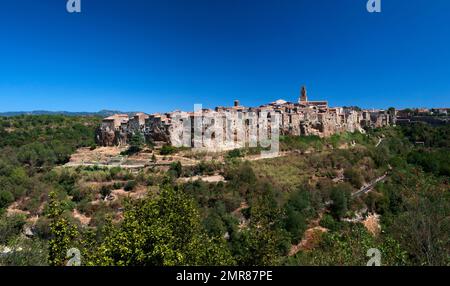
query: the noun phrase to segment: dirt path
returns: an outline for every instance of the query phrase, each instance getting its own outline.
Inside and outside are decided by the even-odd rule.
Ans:
[[[311,250],[319,244],[320,238],[323,233],[328,232],[328,229],[320,226],[319,224],[323,216],[322,212],[317,219],[310,221],[308,228],[305,232],[301,241],[296,245],[292,245],[290,250],[288,256],[292,256],[296,255],[300,251],[307,250]]]
[[[226,182],[225,178],[223,176],[219,175],[213,175],[211,176],[196,176],[179,178],[178,181],[183,182],[195,181],[199,180],[210,183],[225,182]]]
[[[88,226],[91,220],[91,218],[84,215],[79,212],[78,210],[74,209],[72,213],[72,216],[80,221],[80,223],[84,226]]]
[[[370,192],[377,183],[386,179],[387,175],[387,173],[384,174],[384,175],[377,178],[367,185],[360,188],[361,189],[357,191],[352,194],[353,197],[359,196],[366,193]]]
[[[290,251],[289,252],[288,256],[293,256],[299,252],[300,251],[307,250],[311,250],[315,247],[316,247],[320,240],[321,235],[329,230],[325,228],[320,226],[316,226],[306,230],[303,237],[299,244],[295,245],[292,246]]]

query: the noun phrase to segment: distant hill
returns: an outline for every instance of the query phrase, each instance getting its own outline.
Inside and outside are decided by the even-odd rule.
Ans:
[[[123,114],[127,114],[131,116],[135,114],[137,112],[128,112],[109,110],[103,110],[96,112],[77,112],[57,111],[53,111],[37,110],[35,111],[24,111],[6,112],[0,113],[0,116],[11,117],[11,116],[30,115],[54,115],[77,116],[93,116],[106,117],[119,113]]]

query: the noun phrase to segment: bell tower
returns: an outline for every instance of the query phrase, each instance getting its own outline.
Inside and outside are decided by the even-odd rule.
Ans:
[[[307,98],[307,94],[306,87],[304,86],[302,86],[300,95],[299,102],[300,104],[305,103],[309,100]]]

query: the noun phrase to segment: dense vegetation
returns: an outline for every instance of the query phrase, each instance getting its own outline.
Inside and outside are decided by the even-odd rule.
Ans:
[[[368,130],[367,134],[342,134],[323,139],[316,137],[281,137],[281,148],[288,156],[247,162],[244,157],[258,154],[259,149],[234,150],[223,155],[223,160],[207,160],[193,166],[184,166],[176,162],[165,168],[150,167],[136,171],[119,168],[84,167],[68,168],[61,167],[78,147],[92,147],[99,117],[34,116],[0,118],[0,251],[7,245],[11,252],[0,255],[0,265],[66,265],[66,251],[73,247],[81,249],[82,265],[366,265],[368,248],[377,248],[382,252],[382,265],[450,265],[450,195],[448,186],[449,172],[449,126],[432,127],[422,124],[376,130]],[[354,217],[365,217],[369,212],[380,215],[380,232],[373,233]],[[226,181],[210,183],[199,180],[180,180],[187,177],[221,174]],[[376,184],[373,191],[357,196],[352,195],[360,188],[385,174],[386,179]],[[124,155],[131,155],[142,151],[141,138],[136,137]],[[170,156],[180,150],[165,145],[158,154]],[[315,229],[321,229],[304,243],[308,233]]]
[[[12,249],[22,248],[21,252],[13,252],[16,254],[1,257],[5,264],[22,265],[47,265],[47,240],[49,236],[48,219],[44,216],[39,217],[35,225],[38,237],[31,239],[24,238],[21,234],[25,225],[29,225],[29,216],[41,215],[48,199],[48,195],[51,190],[56,190],[61,198],[67,196],[64,184],[50,180],[49,173],[55,165],[66,163],[74,151],[79,147],[94,145],[95,129],[101,118],[91,117],[69,117],[54,115],[38,116],[0,117],[0,245],[7,245]],[[17,213],[7,216],[5,209],[14,202],[20,203],[24,213]]]

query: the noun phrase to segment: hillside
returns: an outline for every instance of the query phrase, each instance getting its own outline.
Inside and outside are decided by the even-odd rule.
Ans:
[[[374,248],[381,250],[384,265],[448,265],[450,254],[450,198],[448,193],[449,165],[449,125],[434,127],[422,124],[371,130],[366,134],[346,133],[323,139],[316,137],[281,137],[281,156],[268,159],[259,158],[260,149],[254,148],[212,153],[198,152],[185,148],[155,147],[134,141],[130,148],[98,147],[94,144],[95,131],[101,118],[85,116],[39,115],[39,116],[0,117],[0,265],[65,265],[65,250],[76,246],[82,253],[83,265],[352,265],[365,265],[367,249]]]

